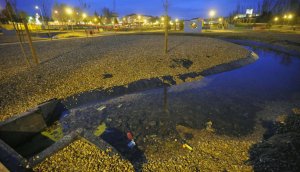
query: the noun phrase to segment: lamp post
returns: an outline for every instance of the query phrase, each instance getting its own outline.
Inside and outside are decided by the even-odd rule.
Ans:
[[[286,15],[283,16],[284,22],[285,25],[287,23],[285,21],[287,20],[288,16]]]
[[[277,23],[279,19],[280,18],[276,17],[274,19],[275,24],[277,24]]]
[[[140,30],[141,28],[141,24],[140,19],[141,21],[141,17],[142,16],[138,15],[138,21]]]
[[[211,19],[216,15],[216,11],[214,10],[210,10],[209,13],[209,17],[210,15]]]
[[[165,24],[164,20],[166,19],[163,17],[161,17],[162,22],[162,26],[166,25]]]
[[[86,20],[87,14],[85,13],[83,13],[82,16],[84,24],[86,24]]]
[[[42,19],[42,23],[44,23],[43,13],[42,12],[40,8],[39,9],[39,5],[38,7],[36,4],[35,9],[40,11],[40,14]]]
[[[177,30],[177,26],[179,19],[177,17],[175,20],[175,32]]]
[[[54,13],[57,18],[58,23],[59,25],[59,15],[58,17],[59,12],[56,10],[54,10]]]
[[[287,17],[288,20],[291,25],[292,25],[291,20],[293,19],[293,15],[291,14],[290,13]]]
[[[65,10],[66,12],[70,17],[69,23],[70,22],[72,22],[71,17],[72,19],[73,10],[71,8],[67,8]],[[71,23],[72,31],[74,32],[73,28],[73,24]]]

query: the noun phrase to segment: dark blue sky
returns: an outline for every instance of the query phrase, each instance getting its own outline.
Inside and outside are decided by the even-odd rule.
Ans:
[[[208,17],[208,12],[211,8],[217,11],[217,15],[223,16],[227,15],[235,9],[237,4],[239,1],[245,4],[246,7],[257,7],[256,2],[261,0],[250,0],[250,2],[243,2],[246,0],[169,0],[170,5],[169,12],[170,15],[175,18],[186,19],[197,17]],[[132,13],[136,13],[143,14],[159,16],[163,14],[162,0],[116,0],[116,10],[119,14],[121,16]],[[87,12],[91,14],[95,11],[100,12],[103,7],[113,8],[113,0],[85,0],[89,5],[90,3],[90,8],[85,10]],[[33,14],[35,5],[40,3],[40,0],[16,0],[17,2],[18,9],[23,10],[29,13],[29,14]],[[79,0],[46,0],[50,10],[55,1],[68,4],[74,7],[80,5]],[[3,7],[4,5],[4,0],[0,0],[0,6]]]

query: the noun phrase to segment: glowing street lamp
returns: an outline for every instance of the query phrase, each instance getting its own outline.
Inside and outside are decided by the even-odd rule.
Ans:
[[[53,12],[56,14],[58,14],[58,11],[56,10]]]
[[[138,19],[140,20],[141,19],[141,15],[138,15]]]
[[[73,10],[70,8],[66,8],[65,10],[68,15],[72,15],[73,14]]]
[[[176,24],[179,20],[177,17],[175,20]]]
[[[73,12],[72,8],[69,8],[69,7],[65,9],[66,13],[71,16],[73,13]],[[72,30],[73,31],[74,31],[73,28],[73,24],[71,24]],[[71,20],[68,21],[71,22]]]
[[[276,22],[280,19],[277,17],[275,17],[274,20]]]
[[[293,17],[292,13],[291,15],[290,13],[288,16],[288,19],[292,19]]]
[[[39,5],[38,7],[36,4],[35,9],[40,11],[40,13],[42,20],[42,24],[44,20],[43,15],[41,9],[40,10]]]
[[[211,10],[210,12],[209,10],[209,15],[212,19],[216,14],[216,11],[215,10]]]
[[[86,18],[87,16],[86,12],[85,14],[84,12],[82,15],[83,18]]]

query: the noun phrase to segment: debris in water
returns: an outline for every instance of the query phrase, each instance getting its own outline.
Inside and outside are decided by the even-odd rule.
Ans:
[[[63,132],[62,125],[61,127],[60,123],[56,122],[57,123],[53,123],[55,124],[47,128],[46,129],[46,130],[40,133],[44,136],[45,136],[50,139],[56,142],[56,141],[60,140],[63,136],[64,135]]]
[[[131,132],[127,132],[127,137],[129,140],[133,140],[133,136]]]
[[[214,129],[212,127],[212,123],[213,125],[212,121],[208,121],[206,124],[206,130],[212,132],[214,132]]]
[[[103,105],[98,108],[96,109],[99,111],[101,111],[105,109],[106,107],[107,106]]]
[[[94,132],[95,137],[96,136],[99,136],[105,131],[107,127],[105,123],[103,122],[104,123],[100,124]]]
[[[128,144],[127,146],[130,148],[132,148],[137,144],[133,141],[135,140],[131,140]]]

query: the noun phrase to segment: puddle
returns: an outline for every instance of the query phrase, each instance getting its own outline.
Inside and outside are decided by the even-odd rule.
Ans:
[[[14,149],[17,152],[25,158],[30,158],[46,149],[62,138],[63,138],[64,134],[62,131],[62,126],[57,122],[54,123],[54,124],[49,127],[46,128],[42,131],[35,134],[29,133],[24,133],[21,135],[19,132],[19,137],[23,137],[21,136],[28,134],[32,135],[22,142],[14,145],[12,143],[11,145]]]

